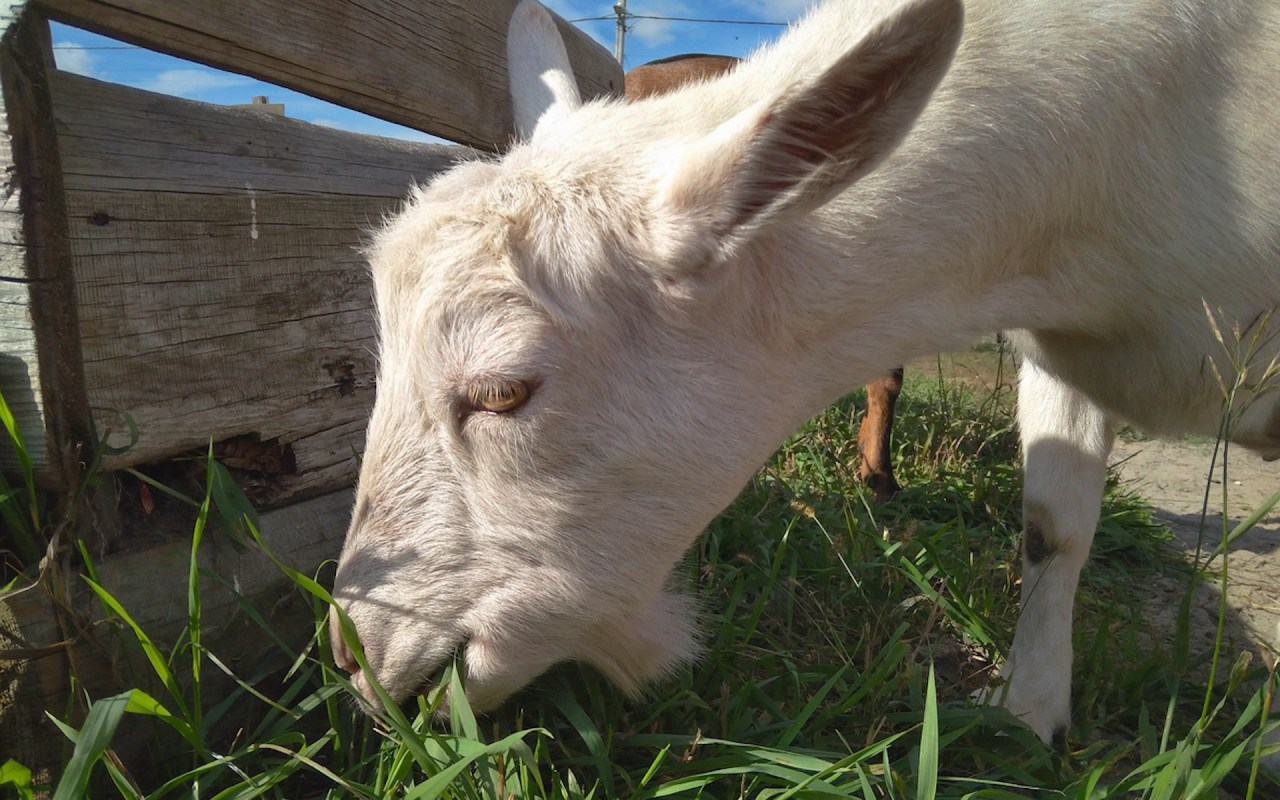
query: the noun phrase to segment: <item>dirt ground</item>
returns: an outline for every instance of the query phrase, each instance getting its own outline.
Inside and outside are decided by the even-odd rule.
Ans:
[[[1191,559],[1195,555],[1214,444],[1200,440],[1168,441],[1129,441],[1122,439],[1117,442],[1111,458],[1123,483],[1152,505],[1158,518],[1169,525],[1179,546]],[[1276,507],[1231,547],[1228,555],[1227,630],[1233,645],[1263,653],[1280,643],[1280,506]],[[1268,463],[1246,450],[1236,449],[1229,453],[1227,479],[1229,528],[1250,515],[1280,488],[1280,461]],[[1220,594],[1217,587],[1205,586],[1199,591],[1193,614],[1193,635],[1202,643],[1211,641],[1215,631]],[[1220,465],[1213,472],[1206,524],[1205,548],[1210,551],[1221,541],[1222,474]],[[1166,619],[1152,620],[1157,630],[1171,624],[1184,590],[1177,580],[1151,587],[1167,597],[1168,602],[1151,603],[1149,608]],[[1222,558],[1211,565],[1221,569]]]

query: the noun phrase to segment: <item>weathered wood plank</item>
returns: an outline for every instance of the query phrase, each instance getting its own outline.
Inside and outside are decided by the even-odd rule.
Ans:
[[[23,439],[31,444],[36,468],[47,475],[49,468],[49,453],[45,441],[44,415],[39,390],[39,368],[34,324],[31,314],[31,296],[26,263],[27,258],[21,208],[22,189],[13,163],[14,145],[5,109],[0,107],[0,179],[4,182],[0,197],[0,391],[14,416]],[[17,472],[17,459],[5,436],[0,436],[0,470],[12,474]],[[1,25],[13,20],[0,20]],[[0,94],[0,106],[5,101]]]
[[[401,0],[242,0],[238,2],[199,2],[195,0],[39,0],[53,17],[137,44],[277,83],[330,101],[456,141],[484,148],[504,145],[512,129],[505,60],[506,26],[517,0],[406,3]],[[561,20],[561,31],[585,96],[621,93],[623,72],[607,51],[579,30]]]
[[[34,322],[31,316],[31,300],[21,205],[22,189],[14,164],[15,143],[3,95],[0,95],[0,181],[4,182],[0,196],[0,392],[14,415],[21,435],[34,446],[32,454],[40,471],[47,474],[49,466],[49,453],[45,444],[45,422],[39,391],[39,371]],[[17,459],[5,436],[0,435],[0,470],[13,475],[17,470]],[[22,10],[21,4],[8,3],[0,7],[0,34],[11,30]]]
[[[64,739],[43,712],[64,715],[68,705],[68,665],[74,662],[78,683],[99,697],[136,686],[159,690],[130,633],[102,623],[108,618],[88,588],[77,580],[73,605],[83,624],[84,635],[68,647],[51,597],[40,588],[0,601],[0,752],[34,767],[56,768]],[[203,578],[201,588],[202,615],[206,647],[247,678],[257,674],[272,652],[272,640],[245,615],[230,588],[234,587],[288,641],[297,644],[314,630],[309,600],[259,551],[237,552],[219,532],[210,530],[201,546],[200,567],[221,579]],[[97,565],[101,584],[125,607],[144,630],[165,650],[178,640],[187,620],[187,582],[191,527],[167,525],[160,531],[147,522],[126,531],[130,539],[162,539],[165,543],[142,551],[112,556]],[[348,523],[352,493],[339,492],[261,515],[261,532],[268,547],[281,561],[306,574],[313,574],[324,561],[337,556]],[[141,742],[117,741],[112,744],[126,754]]]
[[[22,438],[32,443],[32,453],[36,466],[43,474],[49,470],[49,453],[45,441],[45,421],[39,390],[39,368],[34,324],[31,314],[31,300],[22,212],[22,187],[14,164],[15,150],[22,146],[15,141],[6,97],[0,93],[0,178],[3,182],[3,190],[0,194],[0,391],[14,416]],[[24,8],[21,3],[0,3],[0,34],[11,36],[17,33],[16,23]],[[9,474],[17,473],[18,460],[6,437],[0,432],[0,469]]]
[[[33,466],[46,482],[56,482],[51,474],[50,453],[46,444],[44,414],[39,392],[38,354],[30,306],[30,288],[27,282],[0,278],[0,391],[14,416],[20,433],[33,460]],[[7,474],[18,474],[18,460],[6,435],[0,433],[0,470]],[[10,232],[4,228],[16,222],[10,215],[0,211],[0,237]],[[19,243],[0,245],[0,252],[16,250],[22,247]],[[8,170],[0,158],[0,170]]]
[[[92,423],[84,391],[60,163],[47,78],[48,30],[45,19],[25,5],[10,2],[0,8],[0,116],[5,120],[0,145],[0,165],[3,169],[3,200],[0,206],[0,318],[0,389],[10,403],[39,477],[47,484],[65,487],[78,471],[79,449],[93,441]],[[0,468],[12,470],[15,459],[6,437],[0,437]]]
[[[100,433],[115,447],[130,444],[129,417],[139,433],[129,452],[106,460],[109,468],[148,462],[237,436],[270,441],[289,449],[293,466],[261,469],[254,499],[269,505],[351,484],[374,387],[372,289],[359,245],[384,214],[395,208],[414,181],[424,181],[475,151],[356,135],[246,110],[228,109],[180,100],[56,72],[52,76],[66,187],[71,249],[74,253],[86,387]]]

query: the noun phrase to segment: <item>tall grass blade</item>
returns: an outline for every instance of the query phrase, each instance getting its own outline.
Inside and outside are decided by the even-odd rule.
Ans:
[[[1231,545],[1265,518],[1280,501],[1280,491],[1277,491],[1261,504],[1246,518],[1236,525],[1217,547],[1210,553],[1210,559],[1218,557],[1225,553]]]
[[[53,795],[53,800],[83,800],[86,796],[88,784],[93,768],[98,762],[109,745],[133,695],[132,690],[95,702],[90,709],[83,726],[74,738],[74,749]]]
[[[377,796],[368,792],[363,787],[359,787],[334,772],[323,764],[316,761],[314,757],[319,750],[321,745],[328,742],[321,741],[316,743],[308,752],[297,752],[270,742],[255,746],[252,748],[278,752],[304,765],[314,772],[326,778],[347,792],[352,797],[367,798],[371,800]]]
[[[449,712],[453,734],[479,741],[481,738],[476,717],[467,699],[463,682],[464,667],[460,655],[447,668],[441,682],[449,687]]]
[[[203,706],[201,694],[201,669],[203,661],[201,586],[199,563],[199,552],[209,512],[213,485],[213,447],[211,442],[208,449],[207,462],[206,493],[198,511],[193,529],[188,566],[187,603],[188,616],[186,628],[190,659],[192,695],[190,706],[194,727],[202,728]]]
[[[0,393],[0,424],[5,430],[19,463],[21,478],[26,489],[28,508],[32,516],[31,522],[34,529],[38,530],[40,526],[38,516],[35,516],[38,508],[34,476],[33,462],[20,430],[17,425],[16,420],[6,402],[3,393]]]
[[[778,746],[785,747],[791,745],[799,734],[806,723],[810,722],[819,707],[826,699],[837,683],[843,680],[848,670],[848,665],[838,668],[812,697],[801,711],[797,714],[777,741]]]
[[[935,800],[937,788],[939,761],[939,737],[938,710],[935,667],[931,661],[929,672],[919,755],[916,785],[916,800]]]
[[[123,471],[149,486],[191,508],[198,508],[200,503],[188,496],[133,468],[127,468]]]
[[[479,759],[490,757],[508,752],[530,734],[550,735],[549,731],[541,728],[533,728],[513,733],[492,744],[475,746],[477,743],[461,740],[459,748],[460,759],[449,765],[425,782],[404,795],[404,800],[428,800],[442,796],[460,775]]]
[[[44,548],[40,539],[42,524],[34,474],[33,463],[15,419],[4,398],[0,392],[0,422],[19,463],[21,486],[11,487],[4,476],[0,473],[0,518],[12,539],[18,555],[26,567],[31,567],[38,563]],[[22,503],[16,502],[18,497],[23,497]]]
[[[195,749],[202,750],[204,745],[195,728],[185,720],[172,714],[164,705],[141,689],[134,688],[128,694],[128,698],[125,710],[130,713],[152,716],[164,722],[173,728]]]
[[[586,747],[596,771],[601,786],[608,788],[613,786],[614,780],[613,772],[609,751],[604,739],[588,714],[577,700],[573,692],[562,688],[553,695],[553,703],[571,724]]]
[[[250,531],[260,530],[260,524],[256,509],[235,481],[225,466],[213,459],[211,442],[208,462],[208,492],[220,522],[230,534],[229,541],[238,552],[245,552],[251,537]]]
[[[121,604],[103,587],[87,577],[83,577],[85,582],[108,610],[120,618],[131,630],[154,672],[178,706],[180,715],[185,718],[189,715],[184,696],[176,676],[165,658],[146,633]]]

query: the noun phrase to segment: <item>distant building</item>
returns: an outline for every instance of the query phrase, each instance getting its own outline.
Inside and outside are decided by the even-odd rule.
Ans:
[[[248,109],[267,113],[279,116],[285,116],[285,107],[283,103],[270,103],[268,96],[254,96],[249,104],[235,104],[231,107]]]

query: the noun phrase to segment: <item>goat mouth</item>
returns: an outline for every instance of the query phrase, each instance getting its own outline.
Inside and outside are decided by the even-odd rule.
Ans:
[[[407,695],[406,699],[410,697],[426,696],[436,684],[433,678],[435,671],[434,669],[427,672]]]
[[[383,697],[374,687],[364,670],[358,670],[349,676],[352,690],[351,695],[363,713],[369,716],[384,717],[388,709]],[[436,684],[433,679],[436,669],[425,672],[419,681],[412,685],[412,690],[386,692],[385,698],[399,707],[411,699],[420,696],[427,696]]]
[[[465,681],[465,657],[470,640],[468,636],[458,643],[449,657],[433,663],[422,670],[419,678],[413,683],[407,685],[413,687],[404,693],[403,697],[395,698],[398,703],[421,696],[431,701],[430,694],[438,689],[447,689],[450,682],[447,671],[450,668],[460,670]],[[441,708],[447,708],[447,697],[441,704]]]
[[[377,716],[381,709],[381,703],[365,676],[362,670],[358,669],[349,674],[350,687],[352,691],[349,693],[362,713],[368,716]]]
[[[421,696],[432,702],[431,693],[440,688],[446,688],[450,682],[444,669],[452,665],[465,672],[464,657],[470,639],[463,639],[454,649],[452,655],[426,665],[412,675],[404,675],[405,679],[398,689],[389,689],[384,686],[385,697],[397,705],[402,705],[411,699]],[[356,699],[364,713],[375,716],[385,713],[383,697],[374,687],[372,674],[356,665],[349,677]],[[447,709],[447,697],[441,703],[441,709]]]

